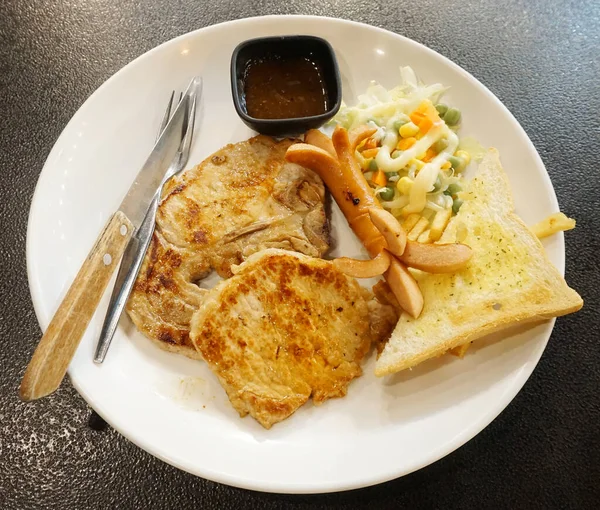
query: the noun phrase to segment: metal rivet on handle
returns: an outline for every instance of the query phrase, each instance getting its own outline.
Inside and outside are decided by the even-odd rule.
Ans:
[[[121,235],[124,236],[126,235],[128,230],[126,225],[121,225],[120,230]]]
[[[112,258],[110,254],[106,253],[105,255],[104,253],[103,260],[104,264],[108,266],[109,265],[111,264],[112,260]]]

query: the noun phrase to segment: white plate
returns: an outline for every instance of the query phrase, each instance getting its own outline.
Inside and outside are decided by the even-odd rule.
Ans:
[[[161,351],[135,331],[128,319],[122,321],[104,365],[96,366],[91,359],[108,299],[107,293],[82,342],[69,369],[73,384],[89,404],[118,431],[142,448],[165,461],[194,474],[231,485],[265,491],[299,493],[336,491],[370,485],[398,477],[427,465],[458,448],[488,425],[516,395],[538,362],[552,330],[552,321],[504,339],[473,348],[463,361],[448,355],[381,381],[373,375],[373,358],[365,365],[365,375],[351,384],[347,398],[331,400],[316,409],[310,402],[289,419],[265,431],[251,418],[240,419],[205,364]],[[281,34],[313,34],[330,40],[336,52],[343,77],[344,99],[351,103],[373,78],[390,88],[399,81],[399,65],[410,65],[425,82],[439,82],[452,87],[445,99],[463,112],[462,135],[474,135],[482,144],[498,147],[512,185],[518,212],[529,224],[558,209],[555,194],[543,164],[523,129],[495,96],[469,74],[439,54],[401,36],[377,28],[341,20],[303,16],[254,18],[208,27],[167,42],[133,61],[101,86],[76,113],[56,143],[41,173],[31,208],[27,239],[28,276],[37,318],[44,329],[107,218],[116,209],[151,147],[168,95],[173,88],[183,89],[190,77],[201,72],[204,78],[204,102],[189,165],[195,164],[225,144],[245,139],[252,134],[235,115],[230,92],[229,65],[232,49],[245,38]],[[341,218],[335,217],[334,226],[345,254],[359,253],[359,246]],[[564,238],[559,234],[546,243],[549,256],[560,271],[564,270]]]

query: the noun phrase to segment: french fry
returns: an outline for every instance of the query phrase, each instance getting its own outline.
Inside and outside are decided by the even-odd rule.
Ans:
[[[412,213],[407,216],[402,224],[403,229],[407,232],[407,233],[411,231],[413,227],[417,224],[421,217],[418,213]]]
[[[418,242],[421,243],[427,244],[432,242],[431,235],[431,229],[428,229],[421,233],[417,239]]]
[[[432,242],[438,241],[442,235],[448,224],[452,214],[452,209],[446,209],[437,212],[433,219],[431,223],[430,232],[430,238]]]
[[[400,221],[400,219],[398,218],[404,217],[403,210],[403,208],[392,208],[390,211],[392,215]]]
[[[467,342],[467,343],[461,345],[453,348],[449,351],[452,355],[456,356],[462,359],[466,353],[471,344],[471,342]]]
[[[429,225],[429,221],[425,218],[421,217],[413,228],[409,231],[408,235],[408,239],[412,241],[416,241],[421,234],[426,230]]]
[[[529,228],[539,239],[544,238],[554,234],[560,231],[572,230],[576,225],[576,221],[573,219],[568,217],[563,213],[559,212],[551,215]]]

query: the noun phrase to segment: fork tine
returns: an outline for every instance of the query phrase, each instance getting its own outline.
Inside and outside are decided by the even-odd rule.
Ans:
[[[175,91],[173,90],[171,95],[164,115],[157,135],[156,139],[157,141],[160,137],[165,128],[168,123],[173,102]]]
[[[180,152],[183,165],[188,161],[190,149],[193,136],[196,113],[197,96],[196,95],[193,99],[191,107],[189,111],[188,126],[182,142]]]

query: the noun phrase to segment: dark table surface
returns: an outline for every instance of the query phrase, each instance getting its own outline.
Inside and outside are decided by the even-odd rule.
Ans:
[[[0,205],[0,265],[2,290],[0,312],[0,509],[52,508],[71,509],[114,508],[402,508],[593,508],[600,502],[600,373],[599,262],[600,86],[600,3],[590,0],[500,1],[429,0],[393,2],[354,0],[309,0],[284,4],[267,0],[222,0],[212,3],[189,0],[76,0],[3,0],[0,9],[0,168],[3,177]],[[461,65],[491,89],[521,122],[539,152],[552,178],[562,210],[577,219],[577,228],[566,236],[566,279],[587,301],[581,313],[559,319],[540,363],[520,394],[490,426],[455,453],[416,473],[375,487],[331,495],[289,496],[257,493],[228,487],[188,475],[143,452],[110,428],[95,430],[87,425],[91,411],[67,381],[54,396],[26,406],[16,397],[19,381],[40,334],[29,295],[25,262],[26,221],[34,187],[49,150],[72,115],[98,86],[131,60],[155,46],[185,32],[227,20],[266,14],[316,14],[350,19],[381,26],[425,44]]]

